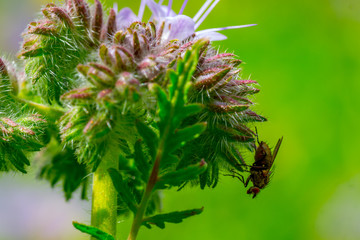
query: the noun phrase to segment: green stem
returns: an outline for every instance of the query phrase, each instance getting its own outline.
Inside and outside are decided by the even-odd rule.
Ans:
[[[94,172],[93,179],[92,206],[91,221],[91,225],[111,235],[115,238],[116,236],[117,210],[117,193],[110,176],[107,170],[110,168],[118,169],[118,156],[116,156],[117,151],[113,149],[107,149],[107,153],[102,160],[96,171]],[[91,238],[94,240],[96,238]]]
[[[130,233],[128,237],[128,240],[135,240],[137,236],[143,220],[143,217],[145,213],[147,205],[152,193],[154,187],[157,181],[158,174],[159,170],[160,161],[161,157],[159,158],[157,157],[151,174],[144,194],[133,221]]]
[[[45,105],[34,102],[22,98],[18,98],[17,96],[16,100],[27,105],[31,108],[35,110],[39,113],[55,121],[57,121],[61,116],[65,114],[65,110],[55,107]]]
[[[155,186],[158,179],[158,175],[160,167],[160,163],[163,156],[163,152],[165,145],[165,143],[170,131],[170,123],[168,123],[166,128],[164,132],[163,136],[159,145],[154,164],[152,171],[147,184],[146,189],[139,206],[133,221],[130,233],[128,237],[128,240],[135,240],[137,236],[140,229],[147,206],[148,202],[150,199],[153,190]]]

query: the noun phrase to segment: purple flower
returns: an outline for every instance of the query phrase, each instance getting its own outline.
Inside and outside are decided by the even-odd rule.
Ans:
[[[161,41],[166,42],[175,39],[183,40],[195,34],[196,38],[201,38],[206,37],[213,41],[223,40],[227,38],[226,36],[218,32],[218,31],[248,27],[256,25],[257,24],[241,25],[209,29],[196,31],[202,23],[221,0],[207,0],[199,10],[196,15],[192,18],[183,14],[185,8],[189,0],[184,0],[183,4],[178,14],[175,13],[172,9],[172,0],[169,0],[169,5],[162,5],[163,0],[161,0],[157,3],[153,0],[141,0],[139,12],[137,16],[128,8],[121,9],[116,18],[117,28],[120,29],[128,27],[132,22],[141,21],[142,20],[146,4],[151,11],[152,15],[150,20],[157,24],[159,28],[164,23],[164,30]]]

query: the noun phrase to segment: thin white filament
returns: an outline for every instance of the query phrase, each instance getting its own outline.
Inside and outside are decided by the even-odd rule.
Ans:
[[[146,0],[141,0],[140,6],[139,10],[138,15],[139,20],[142,21],[143,16],[145,9]]]
[[[206,10],[213,1],[214,0],[207,0],[200,9],[194,17],[194,19],[193,17],[194,22],[198,22],[197,21]]]
[[[203,30],[197,32],[199,35],[199,33],[214,32],[225,30],[232,29],[236,29],[250,27],[258,25],[256,24],[247,24],[249,25],[244,25],[232,26],[219,28],[215,28]]]
[[[188,0],[184,0],[183,4],[178,14],[181,15],[183,12],[187,4]]]
[[[169,16],[171,11],[172,5],[172,0],[169,0],[168,7],[167,16]]]
[[[195,29],[197,29],[206,18],[211,12],[216,5],[220,2],[220,0],[216,0],[207,10],[204,14],[200,19],[200,20],[196,22]]]

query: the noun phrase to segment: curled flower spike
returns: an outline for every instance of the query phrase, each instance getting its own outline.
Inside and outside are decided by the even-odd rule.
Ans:
[[[25,64],[13,64],[0,58],[0,171],[16,171],[25,173],[31,161],[28,157],[42,149],[43,164],[39,177],[49,180],[52,186],[62,183],[66,199],[70,199],[75,189],[82,188],[82,198],[86,197],[87,180],[92,175],[92,203],[91,226],[74,223],[75,228],[98,239],[116,239],[117,214],[133,213],[134,217],[128,240],[135,240],[142,225],[151,228],[152,224],[164,229],[166,223],[180,223],[184,218],[202,213],[202,208],[154,215],[161,207],[160,191],[176,187],[180,191],[188,182],[201,188],[216,186],[221,175],[238,177],[246,186],[250,179],[254,185],[248,192],[256,194],[268,179],[263,173],[264,167],[263,160],[272,163],[277,151],[267,153],[256,147],[257,134],[252,131],[253,123],[267,121],[264,117],[254,111],[255,102],[253,96],[260,91],[255,80],[243,78],[239,66],[242,62],[235,54],[222,52],[213,46],[211,42],[226,39],[219,31],[249,27],[256,24],[221,27],[198,30],[221,0],[203,0],[203,4],[194,16],[188,16],[184,13],[189,1],[183,0],[180,10],[173,10],[173,0],[168,0],[166,6],[163,0],[141,0],[138,14],[127,8],[118,9],[117,4],[107,12],[98,0],[89,5],[88,0],[64,0],[64,5],[48,4],[42,9],[42,16],[28,25],[23,35],[24,40],[18,56]],[[255,163],[250,167],[242,157],[244,151],[255,151]],[[250,178],[246,183],[240,172],[250,172]],[[152,13],[149,19],[144,20],[146,8]]]
[[[128,8],[125,8],[120,11],[117,16],[117,27],[120,29],[129,26],[131,22],[142,21],[145,5],[151,10],[152,14],[151,20],[155,22],[158,28],[163,25],[162,43],[163,42],[169,41],[174,39],[183,40],[195,34],[196,38],[206,37],[213,41],[224,40],[227,38],[225,35],[218,33],[218,31],[242,28],[254,26],[255,24],[242,25],[208,29],[199,31],[196,31],[220,1],[221,0],[207,0],[194,17],[192,18],[183,14],[185,8],[189,0],[184,0],[184,1],[178,15],[171,9],[172,5],[172,1],[170,0],[168,6],[162,5],[162,0],[157,3],[153,0],[142,0],[140,6],[139,12],[137,16]]]
[[[241,146],[253,150],[254,142],[254,135],[246,125],[247,123],[265,121],[264,117],[258,115],[250,109],[254,103],[248,98],[260,91],[253,86],[257,81],[241,79],[239,65],[242,61],[235,58],[235,54],[225,53],[220,53],[211,46],[211,41],[207,38],[199,38],[195,32],[195,25],[205,17],[199,17],[197,22],[184,15],[178,15],[171,10],[171,6],[164,6],[149,0],[141,2],[139,14],[135,15],[129,8],[123,8],[116,16],[117,29],[110,41],[100,45],[98,54],[99,58],[95,63],[91,61],[86,64],[81,64],[76,67],[84,79],[85,84],[62,95],[61,100],[70,106],[70,110],[61,120],[61,133],[63,141],[78,150],[78,159],[82,162],[90,164],[99,162],[103,153],[96,147],[101,143],[106,142],[109,137],[114,135],[112,129],[120,128],[119,120],[124,119],[124,115],[140,118],[144,113],[150,119],[155,119],[156,105],[150,91],[154,83],[166,87],[169,83],[166,76],[168,71],[175,68],[178,60],[183,58],[185,52],[201,41],[201,47],[199,51],[199,60],[192,79],[193,87],[188,93],[189,102],[204,105],[204,110],[187,120],[195,124],[199,122],[207,122],[207,129],[198,139],[183,148],[184,158],[179,167],[194,164],[204,158],[209,166],[201,179],[201,186],[216,186],[219,170],[227,167],[242,170],[242,158],[237,149]],[[144,2],[152,9],[154,22],[143,23],[139,21],[145,7]],[[131,143],[134,139],[125,139],[134,134],[122,134],[119,138]],[[204,16],[210,12],[211,8],[199,12]],[[171,23],[173,28],[166,25]],[[205,150],[202,146],[209,146]]]

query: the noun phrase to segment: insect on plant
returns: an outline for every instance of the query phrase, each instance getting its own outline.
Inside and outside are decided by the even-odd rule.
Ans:
[[[281,143],[280,139],[273,153],[264,142],[255,144],[255,133],[247,127],[248,123],[265,122],[266,118],[254,112],[251,97],[259,92],[256,81],[241,78],[239,65],[243,62],[233,54],[220,51],[212,42],[227,39],[219,31],[256,26],[252,24],[197,30],[220,0],[203,0],[203,5],[193,17],[182,14],[189,0],[184,0],[180,10],[171,8],[173,1],[137,0],[140,4],[137,15],[128,8],[119,9],[116,5],[106,12],[100,0],[93,0],[91,5],[87,0],[65,0],[63,5],[48,3],[36,21],[29,24],[23,34],[23,42],[18,58],[23,63],[14,65],[0,56],[0,172],[17,171],[26,173],[35,152],[44,152],[39,176],[50,182],[52,187],[59,183],[63,185],[66,200],[70,199],[77,189],[82,188],[82,200],[88,196],[86,190],[91,182],[91,226],[73,222],[75,228],[100,240],[116,240],[118,215],[132,214],[133,218],[128,240],[136,240],[141,226],[165,228],[165,223],[179,223],[188,217],[200,214],[204,208],[160,213],[160,192],[175,187],[181,189],[187,182],[197,184],[202,190],[206,187],[214,188],[219,181],[219,173],[224,171],[240,179],[246,187],[251,179],[253,186],[247,191],[254,196],[268,184],[271,167]],[[238,149],[256,150],[253,166],[245,164]],[[227,166],[251,173],[248,180]],[[144,17],[150,13],[150,19]]]
[[[258,146],[256,149],[254,159],[256,160],[250,168],[250,174],[246,181],[245,181],[243,176],[234,170],[231,170],[232,174],[230,175],[224,175],[226,176],[230,176],[238,178],[243,183],[246,188],[250,181],[254,184],[247,190],[247,194],[253,194],[254,199],[261,189],[265,188],[269,183],[272,172],[272,167],[277,154],[283,139],[283,137],[280,138],[277,143],[272,153],[271,150],[267,143],[263,141],[259,142],[258,136],[257,138]]]

